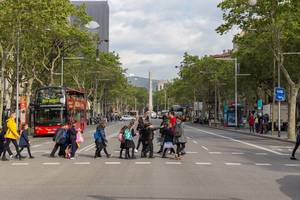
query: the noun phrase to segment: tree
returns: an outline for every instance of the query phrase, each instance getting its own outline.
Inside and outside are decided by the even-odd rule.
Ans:
[[[258,30],[260,33],[254,36],[264,41],[260,44],[262,45],[269,46],[277,63],[278,66],[281,70],[288,84],[289,98],[289,124],[288,137],[291,139],[295,139],[296,116],[296,100],[300,86],[299,70],[297,70],[299,62],[284,62],[283,52],[288,52],[296,50],[297,46],[293,45],[299,43],[300,13],[300,3],[296,0],[292,0],[289,2],[271,1],[259,1],[256,7],[248,6],[247,1],[241,0],[232,1],[230,0],[225,0],[218,5],[224,11],[223,18],[225,22],[217,28],[217,32],[224,34],[235,26],[246,32],[246,33],[254,29]],[[268,37],[265,38],[261,37],[266,35],[260,32],[267,32]],[[252,49],[252,52],[257,52],[257,49]],[[247,48],[245,50],[251,51],[251,49]],[[265,57],[267,60],[269,57]]]

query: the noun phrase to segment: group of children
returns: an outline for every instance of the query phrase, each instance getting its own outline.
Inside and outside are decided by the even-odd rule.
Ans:
[[[19,142],[14,143],[15,149],[16,147],[17,154],[16,158],[21,159],[26,157],[24,156],[22,156],[21,153],[25,148],[27,149],[30,160],[34,158],[34,156],[32,156],[30,148],[30,142],[29,137],[28,124],[23,124],[20,133],[19,138]],[[7,138],[6,140],[5,135],[7,132],[7,124],[5,124],[1,131],[0,136],[0,156],[2,156],[2,160],[4,161],[8,160],[5,155],[7,151],[11,159],[12,157],[13,159],[13,154],[9,146],[9,145],[5,144],[7,143]]]

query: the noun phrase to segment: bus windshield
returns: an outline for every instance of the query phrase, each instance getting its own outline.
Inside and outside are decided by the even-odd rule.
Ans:
[[[40,105],[52,105],[64,103],[64,94],[62,89],[60,88],[45,88],[47,89],[42,89],[37,92],[37,101],[36,103]]]
[[[35,111],[35,121],[36,125],[46,125],[44,126],[62,125],[66,123],[66,110],[62,107],[60,108],[42,108]]]

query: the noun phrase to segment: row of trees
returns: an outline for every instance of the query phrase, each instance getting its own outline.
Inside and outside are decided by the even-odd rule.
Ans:
[[[122,69],[119,57],[116,53],[100,53],[100,61],[96,60],[96,44],[102,39],[88,31],[85,25],[93,19],[86,14],[84,6],[75,6],[68,0],[5,0],[0,2],[0,48],[1,82],[0,115],[2,118],[3,108],[7,103],[4,96],[9,96],[8,100],[11,104],[11,109],[15,109],[16,103],[17,65],[19,69],[20,84],[22,95],[27,96],[27,101],[28,105],[35,89],[42,86],[51,86],[60,85],[61,64],[64,57],[83,56],[84,60],[65,60],[64,65],[64,85],[70,87],[85,89],[88,93],[88,98],[92,101],[94,101],[96,89],[100,100],[106,95],[108,101],[112,103],[115,107],[121,108],[126,107],[123,99],[130,99],[132,94],[128,92],[139,90],[128,85],[127,80],[124,74],[125,70]],[[5,80],[9,81],[4,88]]]
[[[237,58],[240,65],[240,73],[244,73],[251,74],[251,76],[239,79],[239,92],[240,98],[247,96],[249,100],[263,99],[267,103],[272,102],[274,90],[273,87],[278,86],[277,79],[281,77],[280,85],[286,89],[287,93],[287,101],[289,105],[289,126],[288,135],[290,139],[295,139],[296,115],[296,103],[298,94],[300,87],[300,57],[297,52],[300,52],[300,2],[296,0],[285,1],[281,0],[258,0],[256,4],[249,4],[248,0],[224,0],[219,4],[219,8],[223,11],[223,17],[224,23],[215,30],[219,33],[224,34],[234,28],[241,30],[241,33],[235,36],[234,43],[238,47],[232,56]],[[219,95],[224,99],[233,98],[233,87],[232,82],[234,74],[233,63],[224,63],[209,57],[201,58],[185,54],[179,77],[169,88],[169,93],[173,95],[177,102],[192,102],[192,98],[206,99],[205,95],[209,86],[214,80],[221,88]],[[217,72],[215,75],[208,75],[212,71]],[[277,76],[277,70],[279,70],[280,77]],[[222,87],[219,83],[225,83]],[[190,89],[194,87],[194,91]],[[207,75],[203,76],[204,72]]]

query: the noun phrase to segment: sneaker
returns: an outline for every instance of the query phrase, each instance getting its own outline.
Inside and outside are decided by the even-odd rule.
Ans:
[[[10,155],[9,158],[12,159],[14,158],[14,155]]]
[[[29,159],[34,159],[35,157],[34,156],[30,156]]]
[[[297,160],[297,158],[293,156],[289,158],[292,160]]]
[[[75,158],[73,157],[71,157],[70,160],[75,160]]]
[[[107,158],[110,158],[111,156],[111,154],[107,154]]]
[[[138,150],[136,149],[133,151],[136,153],[138,153]]]
[[[51,158],[55,158],[55,156],[54,155],[50,155]]]

